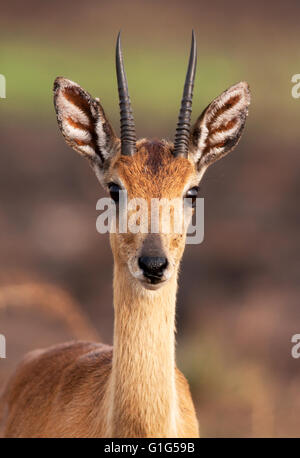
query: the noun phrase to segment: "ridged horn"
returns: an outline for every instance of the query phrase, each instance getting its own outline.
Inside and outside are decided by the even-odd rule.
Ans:
[[[121,154],[130,156],[136,152],[136,139],[135,124],[129,95],[126,75],[124,67],[123,58],[121,47],[120,32],[119,32],[117,40],[116,49],[116,69],[118,86],[119,98],[120,114],[121,136]]]
[[[183,156],[187,157],[189,144],[191,122],[192,104],[193,91],[196,68],[197,60],[196,40],[195,39],[194,31],[192,31],[192,37],[191,48],[188,67],[185,82],[179,115],[177,125],[174,144],[174,156]]]

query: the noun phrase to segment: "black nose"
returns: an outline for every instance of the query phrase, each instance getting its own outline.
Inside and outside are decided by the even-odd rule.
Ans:
[[[163,272],[166,268],[168,264],[167,258],[163,257],[155,257],[141,256],[138,261],[139,267],[143,270],[144,276],[150,279],[152,283],[156,283],[160,281],[162,276],[163,276]]]

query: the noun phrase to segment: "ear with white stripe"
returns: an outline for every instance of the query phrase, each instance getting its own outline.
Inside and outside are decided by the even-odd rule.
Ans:
[[[221,158],[234,149],[241,137],[248,112],[248,107],[250,103],[250,93],[248,84],[245,82],[240,82],[224,92],[211,103],[203,112],[196,122],[191,132],[191,150],[190,154],[192,158],[197,165],[198,169],[206,167]]]
[[[90,160],[99,179],[101,179],[101,169],[106,168],[111,158],[115,153],[119,145],[119,141],[105,115],[104,111],[99,102],[99,99],[94,99],[89,93],[85,91],[77,84],[62,77],[58,77],[55,81],[54,86],[54,103],[59,127],[68,145]]]

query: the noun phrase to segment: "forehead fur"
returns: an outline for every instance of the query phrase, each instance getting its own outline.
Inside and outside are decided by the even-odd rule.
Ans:
[[[173,146],[165,141],[151,140],[141,140],[137,145],[137,152],[132,156],[120,156],[116,162],[115,168],[126,187],[129,196],[146,198],[153,197],[160,198],[164,197],[173,198],[179,196],[183,188],[190,177],[194,175],[194,167],[188,159],[181,157],[174,157],[172,153]]]

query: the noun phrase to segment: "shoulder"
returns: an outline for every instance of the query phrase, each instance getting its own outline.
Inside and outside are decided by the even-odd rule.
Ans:
[[[26,354],[20,364],[20,367],[27,365],[32,365],[47,361],[50,365],[52,361],[64,365],[68,364],[70,362],[89,354],[94,354],[99,356],[103,353],[112,349],[112,347],[99,343],[84,341],[71,341],[64,343],[54,345],[45,349],[40,349],[34,350]]]
[[[79,341],[74,341],[52,346],[46,349],[41,349],[35,350],[26,354],[14,373],[7,386],[7,393],[8,397],[15,397],[17,393],[24,395],[26,390],[39,392],[55,390],[58,384],[63,384],[66,377],[84,375],[82,374],[90,375],[92,370],[97,368],[101,370],[102,363],[106,368],[110,366],[112,355],[112,347],[99,343]]]
[[[182,391],[187,391],[190,396],[190,394],[189,385],[187,380],[181,371],[176,367],[175,370],[175,376],[177,387],[178,388]]]
[[[177,393],[178,393],[179,407],[183,421],[181,428],[182,437],[199,437],[199,427],[195,410],[190,391],[189,385],[187,380],[180,370],[176,366],[176,372],[175,370]]]
[[[27,354],[17,368],[14,374],[8,382],[0,403],[0,418],[5,426],[5,436],[10,437],[44,437],[52,431],[61,431],[62,437],[64,434],[71,436],[74,423],[88,417],[95,407],[94,397],[86,398],[86,391],[96,390],[99,402],[103,398],[105,387],[111,370],[112,348],[103,344],[78,341],[58,345],[42,350],[36,350]],[[75,415],[79,408],[81,413],[80,418]]]

